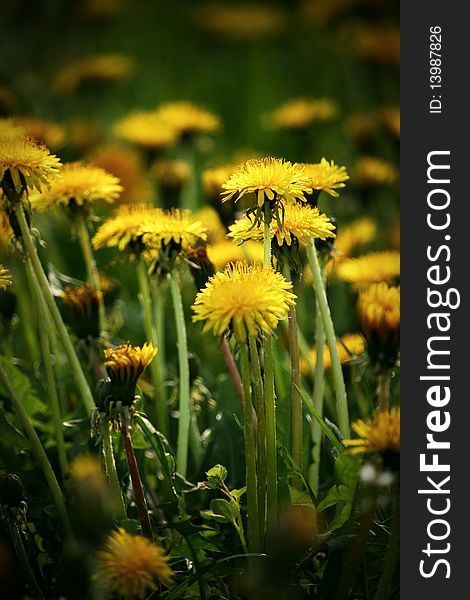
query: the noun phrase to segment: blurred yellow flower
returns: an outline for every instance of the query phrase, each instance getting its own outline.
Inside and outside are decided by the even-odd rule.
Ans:
[[[377,225],[375,221],[369,217],[362,217],[354,221],[343,227],[339,228],[335,241],[335,248],[337,252],[336,265],[343,257],[349,257],[359,248],[365,245],[374,239],[377,233]]]
[[[72,210],[76,208],[87,210],[94,204],[98,202],[114,203],[118,199],[122,189],[118,178],[99,167],[78,162],[64,164],[61,175],[54,180],[48,190],[42,193],[31,196],[31,203],[33,208],[44,211],[61,206]]]
[[[180,160],[159,160],[152,166],[152,171],[157,181],[162,188],[176,190],[181,189],[191,179],[191,169],[187,162]]]
[[[400,139],[400,111],[399,107],[387,107],[381,110],[380,116],[383,124],[389,133],[396,139]]]
[[[98,314],[98,310],[100,303],[102,300],[102,292],[95,289],[87,284],[78,287],[68,286],[61,292],[60,297],[65,304],[71,311],[75,311],[83,314],[86,318],[90,319],[94,314]]]
[[[11,277],[7,268],[0,264],[0,290],[2,290],[6,289],[8,285],[12,283]]]
[[[186,101],[176,101],[163,104],[158,107],[155,112],[156,117],[160,119],[171,129],[175,131],[179,137],[197,133],[213,133],[220,129],[221,123],[219,118],[205,109]]]
[[[202,183],[205,192],[209,198],[220,200],[220,196],[223,191],[222,186],[239,167],[235,164],[228,164],[217,167],[207,169],[202,172]]]
[[[365,352],[365,341],[362,335],[357,333],[346,333],[340,337],[340,339],[336,341],[341,364],[347,364],[352,360]],[[316,362],[317,355],[315,349],[312,349],[309,355],[308,359],[301,359],[301,371],[305,374],[312,370]],[[325,344],[323,351],[323,362],[325,370],[331,368],[331,355],[328,346]]]
[[[105,549],[97,553],[97,565],[94,578],[101,587],[115,595],[126,600],[135,599],[142,600],[155,589],[159,581],[169,585],[172,581],[174,573],[169,564],[169,557],[165,555],[163,549],[142,536],[128,534],[124,529],[120,528],[109,536]]]
[[[277,201],[288,203],[294,203],[298,200],[305,201],[305,193],[311,192],[311,187],[304,167],[284,160],[285,159],[271,158],[252,159],[241,165],[228,179],[222,186],[223,203],[235,197],[235,202],[246,194],[255,194],[258,207],[262,207],[266,201],[272,202]]]
[[[4,137],[0,135],[0,183],[3,187],[11,183],[6,181],[6,175],[10,176],[15,191],[18,195],[25,189],[35,189],[39,191],[43,185],[48,186],[56,177],[62,165],[59,159],[44,146],[31,139],[15,136]]]
[[[356,164],[354,174],[354,181],[359,186],[382,185],[395,183],[398,179],[398,171],[392,163],[377,157],[365,156],[359,159]]]
[[[96,457],[90,456],[78,456],[70,465],[70,474],[73,480],[80,481],[102,479],[104,476],[103,470],[100,462]]]
[[[335,237],[334,231],[335,227],[327,216],[314,207],[298,204],[284,206],[284,218],[281,229],[277,219],[272,219],[270,227],[271,237],[275,237],[279,247],[286,243],[289,247],[295,240],[304,245],[311,245],[311,238],[318,238],[322,240]],[[264,236],[263,226],[255,224],[255,219],[251,216],[246,215],[229,227],[230,232],[228,235],[238,243],[242,243],[247,240],[253,240],[262,241]]]
[[[25,137],[32,138],[50,148],[57,148],[63,145],[65,138],[65,130],[63,126],[45,119],[29,116],[14,116],[14,123],[22,130]]]
[[[277,129],[300,129],[305,128],[316,122],[321,122],[329,120],[335,117],[339,111],[337,104],[333,101],[329,99],[317,99],[298,98],[289,101],[278,108],[267,116],[267,122]]]
[[[390,339],[398,331],[400,324],[400,287],[390,286],[386,283],[374,283],[365,289],[360,291],[357,304],[357,311],[361,329],[368,340],[377,337],[382,344],[386,345]]]
[[[357,439],[352,439],[344,440],[344,444],[352,454],[364,454],[376,452],[383,453],[400,453],[400,407],[394,407],[390,409],[376,411],[371,420],[358,420],[352,423],[352,428],[358,437]]]
[[[207,256],[217,270],[222,270],[230,263],[234,263],[238,261],[246,261],[249,263],[257,263],[262,264],[264,255],[263,252],[263,244],[253,241],[248,241],[241,246],[236,244],[231,240],[224,240],[207,246]]]
[[[366,285],[376,282],[390,282],[398,278],[400,274],[400,252],[393,250],[378,252],[372,252],[356,258],[346,258],[339,263],[336,268],[336,275],[341,279],[345,281],[359,286]]]
[[[193,322],[204,321],[203,333],[211,330],[218,337],[231,329],[238,343],[245,343],[249,335],[256,338],[264,334],[270,335],[274,332],[279,321],[287,318],[289,307],[295,304],[295,295],[291,293],[292,283],[288,281],[279,273],[270,268],[266,268],[258,265],[249,266],[245,261],[229,265],[223,272],[218,272],[208,280],[204,289],[199,292],[193,306]]]
[[[114,133],[117,137],[144,149],[149,150],[157,151],[167,147],[176,142],[178,135],[177,130],[165,121],[154,111],[136,111],[131,113],[116,123],[113,128]]]
[[[320,192],[323,191],[334,197],[338,197],[339,193],[335,190],[345,187],[345,181],[350,179],[345,166],[336,165],[332,159],[329,163],[325,158],[322,158],[320,163],[312,163],[302,164],[305,170],[305,177],[309,185],[312,189]]]
[[[207,240],[209,244],[213,244],[217,242],[223,242],[225,239],[226,231],[218,213],[213,207],[205,206],[195,213],[195,219],[199,220],[207,230]]]
[[[398,65],[400,61],[400,34],[399,27],[392,24],[384,25],[372,25],[366,26],[362,25],[352,37],[355,48],[360,57],[378,64],[389,65]]]

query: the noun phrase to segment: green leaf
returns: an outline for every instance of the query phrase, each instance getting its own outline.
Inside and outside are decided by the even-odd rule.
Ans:
[[[237,514],[234,506],[228,501],[224,499],[213,499],[211,502],[210,507],[213,513],[220,515],[226,518],[228,522],[237,525]]]
[[[227,477],[228,473],[226,468],[223,465],[217,464],[209,470],[206,474],[209,479],[215,479],[223,483]]]
[[[47,410],[47,406],[37,395],[36,391],[31,383],[30,379],[17,367],[12,363],[11,359],[7,359],[6,357],[0,356],[0,363],[10,379],[12,386],[15,390],[18,397],[30,417],[40,414],[44,414]],[[0,382],[0,393],[8,398],[8,394],[2,382]]]

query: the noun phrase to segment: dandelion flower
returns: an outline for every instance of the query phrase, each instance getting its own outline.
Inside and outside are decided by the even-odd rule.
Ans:
[[[336,342],[337,347],[341,364],[346,364],[352,361],[354,358],[359,356],[365,352],[365,339],[361,334],[355,333],[347,333],[342,336]],[[307,373],[311,365],[315,365],[317,357],[315,349],[313,349],[310,353],[308,360],[301,360],[302,373]],[[329,369],[331,366],[331,355],[328,346],[325,344],[323,351],[323,364],[325,369]]]
[[[390,336],[398,330],[400,323],[400,287],[390,286],[386,283],[375,283],[360,292],[357,305],[357,311],[362,330],[363,330],[368,338],[376,334],[382,343],[386,343]]]
[[[349,39],[353,39],[356,51],[361,57],[377,64],[386,65],[398,65],[400,61],[400,32],[398,27],[392,24],[388,25],[379,25],[361,26],[354,37],[349,34]]]
[[[210,198],[220,200],[220,196],[223,191],[223,185],[238,168],[236,164],[226,164],[218,167],[206,169],[202,173],[202,182],[205,193]]]
[[[130,114],[122,119],[114,125],[113,131],[116,136],[145,150],[158,151],[168,147],[176,142],[178,134],[176,129],[162,120],[160,116],[154,111],[138,111]]]
[[[359,159],[355,168],[354,179],[358,186],[367,186],[393,184],[398,180],[398,172],[393,164],[380,158],[368,156],[364,156]]]
[[[338,197],[339,193],[335,190],[346,187],[344,182],[350,179],[345,166],[336,165],[332,159],[329,163],[326,158],[322,158],[320,163],[312,163],[303,165],[305,169],[305,178],[312,189],[319,192],[323,191],[334,197]]]
[[[311,186],[308,181],[304,168],[283,159],[272,158],[250,159],[238,168],[223,185],[223,202],[229,201],[236,196],[235,202],[246,194],[255,194],[258,207],[262,207],[266,201],[272,202],[281,201],[288,203],[294,203],[298,200],[306,201],[304,194],[311,192]]]
[[[59,296],[70,314],[70,318],[66,320],[71,326],[76,334],[81,339],[85,339],[89,337],[98,338],[100,334],[99,319],[99,308],[103,298],[102,292],[95,289],[87,284],[79,287],[67,286]]]
[[[65,130],[63,126],[48,120],[40,118],[27,116],[16,116],[13,121],[19,128],[23,130],[25,138],[26,137],[32,138],[50,148],[57,148],[63,145],[65,138]]]
[[[177,101],[163,104],[158,107],[155,112],[156,116],[171,129],[175,131],[180,137],[198,133],[213,133],[220,129],[221,124],[219,118],[205,109],[186,101]]]
[[[341,280],[360,286],[367,285],[376,282],[390,282],[398,278],[400,274],[400,255],[398,251],[393,250],[378,252],[372,252],[356,258],[346,258],[337,265],[336,274]]]
[[[159,249],[164,245],[168,245],[172,242],[180,247],[193,246],[202,241],[207,239],[206,229],[200,221],[196,220],[189,210],[180,211],[179,209],[173,209],[165,211],[157,209],[158,214],[154,221],[146,226],[146,230],[142,238],[145,245],[149,248],[154,248]]]
[[[316,122],[321,122],[329,120],[336,116],[338,112],[338,107],[335,102],[328,99],[320,99],[316,100],[303,98],[298,98],[285,103],[276,110],[267,116],[269,123],[274,127],[280,129],[292,130],[305,128]]]
[[[335,241],[335,246],[337,253],[337,261],[342,258],[351,256],[357,249],[365,245],[374,239],[377,233],[377,225],[374,220],[368,217],[362,217],[339,229]]]
[[[2,290],[6,289],[8,285],[12,283],[11,277],[8,270],[4,266],[0,264],[0,290]]]
[[[270,268],[266,268],[258,265],[249,266],[246,262],[239,262],[229,265],[223,272],[218,272],[209,279],[204,289],[199,292],[193,306],[193,321],[205,321],[203,332],[211,330],[218,337],[231,329],[238,343],[245,343],[249,335],[256,338],[263,334],[272,335],[279,321],[287,318],[289,308],[295,304],[295,295],[291,293],[292,283],[288,281],[279,273]]]
[[[170,584],[174,575],[169,563],[169,559],[161,547],[154,544],[144,537],[129,534],[121,528],[111,534],[104,550],[97,553],[98,564],[94,579],[103,587],[120,597],[126,599],[137,598],[143,600],[149,593],[155,589],[159,581]]]
[[[73,94],[83,86],[92,83],[118,83],[127,79],[132,75],[135,69],[135,63],[130,57],[120,54],[102,54],[81,58],[71,63],[62,69],[58,74],[55,81],[55,88],[58,93],[70,95]]]
[[[47,187],[56,178],[57,174],[62,166],[59,159],[50,153],[46,147],[29,138],[13,136],[4,137],[0,136],[0,184],[4,187],[10,183],[6,180],[7,174],[10,177],[16,194],[20,194],[25,189],[35,189],[39,191],[43,185]]]
[[[230,263],[245,260],[250,263],[257,263],[262,264],[264,256],[263,244],[255,241],[248,241],[241,246],[236,244],[231,240],[224,240],[207,246],[207,256],[217,270],[222,270]]]
[[[322,240],[335,237],[334,231],[335,227],[327,216],[315,208],[298,204],[284,206],[284,218],[281,229],[277,219],[273,219],[270,226],[271,236],[276,238],[277,244],[281,247],[285,242],[289,247],[295,240],[304,245],[311,245],[311,238],[318,238]],[[262,227],[256,225],[252,216],[246,215],[229,227],[229,236],[240,244],[249,239],[263,241],[264,233]]]
[[[390,409],[376,411],[371,420],[358,420],[352,423],[352,428],[359,438],[345,440],[343,442],[351,454],[364,454],[377,452],[382,453],[391,453],[398,454],[400,451],[400,407],[394,407]]]
[[[230,39],[243,40],[258,39],[279,32],[285,24],[285,14],[276,7],[259,4],[234,4],[230,6],[213,3],[208,3],[198,12],[197,21],[201,29],[209,33],[223,36]]]
[[[207,230],[207,241],[212,244],[218,242],[225,241],[226,231],[218,213],[215,209],[209,206],[206,206],[195,213],[195,219],[199,220]]]
[[[78,208],[87,211],[94,203],[101,202],[112,203],[119,198],[122,188],[119,182],[118,178],[99,167],[78,162],[65,163],[60,176],[53,181],[48,191],[34,195],[31,199],[32,207],[44,211],[61,206],[71,210]]]
[[[159,209],[155,209],[146,204],[128,204],[118,208],[114,215],[106,220],[98,229],[92,240],[93,249],[99,249],[116,247],[121,251],[127,250],[140,252],[144,249],[142,241],[142,237],[146,230],[145,225],[158,219],[162,211]]]

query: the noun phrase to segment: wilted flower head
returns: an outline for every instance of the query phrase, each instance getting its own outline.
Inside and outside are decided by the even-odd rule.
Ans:
[[[360,286],[367,285],[376,282],[391,282],[400,276],[400,255],[398,251],[392,250],[387,251],[372,252],[356,258],[346,258],[339,262],[336,269],[336,275],[341,279],[347,282]]]
[[[278,245],[282,247],[284,243],[289,246],[295,241],[304,245],[311,245],[312,238],[317,238],[322,240],[335,237],[334,231],[335,227],[327,216],[315,208],[299,204],[284,205],[284,218],[281,227],[277,219],[273,219],[270,225],[271,237],[275,238]],[[229,227],[230,232],[228,235],[238,243],[242,243],[247,240],[263,241],[264,233],[262,227],[256,224],[254,218],[250,215],[246,215]]]
[[[365,156],[360,158],[356,164],[354,175],[354,180],[358,186],[368,186],[394,184],[398,179],[398,171],[392,163],[377,157]]]
[[[394,407],[390,409],[376,411],[371,420],[359,420],[352,423],[352,428],[359,438],[355,439],[350,439],[343,442],[351,454],[364,454],[378,452],[383,454],[390,453],[398,454],[400,451],[400,407]]]
[[[238,262],[228,266],[223,272],[219,272],[209,279],[204,289],[199,292],[193,306],[193,321],[205,321],[203,332],[213,330],[214,335],[219,336],[232,330],[238,343],[243,343],[247,341],[248,336],[259,337],[263,334],[272,335],[279,321],[286,318],[290,307],[295,304],[295,295],[290,292],[292,285],[279,273],[272,269],[256,265],[250,266],[245,262]]]
[[[0,184],[8,198],[11,199],[12,193],[18,195],[27,190],[35,189],[40,191],[43,186],[49,186],[56,177],[62,166],[59,159],[50,153],[48,149],[31,139],[18,136],[10,136],[6,137],[0,136]]]
[[[333,160],[329,161],[324,158],[322,158],[320,163],[308,163],[303,165],[305,172],[305,178],[310,188],[319,193],[323,191],[331,196],[336,197],[340,196],[337,190],[345,187],[345,181],[350,180],[345,166],[336,165]]]
[[[305,201],[305,194],[310,192],[311,188],[304,167],[278,158],[263,158],[259,159],[252,159],[241,165],[228,179],[222,186],[223,203],[235,197],[235,202],[246,194],[255,194],[255,206],[263,207],[266,202],[276,203],[274,202],[294,203],[298,200]]]
[[[213,133],[220,129],[221,124],[219,118],[205,109],[186,101],[175,101],[166,103],[159,106],[155,112],[156,116],[171,129],[175,131],[179,138],[198,133]]]
[[[0,290],[2,290],[6,289],[6,287],[12,283],[11,277],[7,268],[0,264]]]
[[[267,116],[269,124],[276,128],[290,130],[307,128],[313,123],[326,121],[331,119],[337,115],[338,111],[338,106],[334,101],[327,99],[313,99],[299,98],[290,101],[284,104]]]
[[[146,150],[158,151],[171,145],[176,142],[178,135],[177,130],[153,111],[136,111],[128,115],[115,124],[113,129],[116,136],[122,139]]]
[[[143,600],[148,594],[154,590],[160,581],[166,584],[170,584],[174,575],[169,563],[169,558],[164,553],[163,549],[142,536],[128,534],[124,529],[121,528],[111,534],[104,550],[97,553],[98,562],[94,578],[101,587],[121,598]]]
[[[97,202],[113,203],[118,199],[122,189],[118,178],[99,167],[78,162],[65,163],[60,176],[53,181],[48,191],[30,197],[33,208],[43,211],[62,206],[70,211],[78,210],[87,211]]]

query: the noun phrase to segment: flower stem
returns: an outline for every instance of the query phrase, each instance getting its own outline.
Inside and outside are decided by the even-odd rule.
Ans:
[[[24,431],[31,444],[33,451],[42,470],[57,509],[58,515],[65,533],[69,534],[71,531],[70,523],[62,493],[53,470],[43,446],[26,410],[18,397],[4,368],[0,364],[0,377],[9,395],[19,420]]]
[[[125,506],[116,469],[112,440],[110,424],[109,421],[105,421],[102,427],[102,446],[106,472],[113,497],[115,514],[118,521],[122,521],[127,518]]]
[[[325,330],[326,338],[331,357],[332,371],[336,396],[336,404],[339,430],[344,438],[349,437],[349,417],[346,391],[342,369],[337,346],[335,333],[320,267],[313,238],[312,245],[307,247],[307,254],[313,277],[313,284],[317,301]]]
[[[13,545],[21,570],[26,581],[30,587],[35,599],[40,600],[45,600],[45,597],[37,581],[29,561],[17,523],[12,523],[10,519],[8,519],[8,525]]]
[[[246,344],[241,344],[240,349],[240,363],[243,386],[244,398],[244,423],[245,445],[246,480],[247,492],[247,514],[248,546],[250,552],[258,552],[260,549],[260,538],[258,506],[258,493],[256,463],[256,452],[252,413],[252,395],[248,352],[248,348]]]
[[[258,490],[258,503],[261,550],[263,550],[265,541],[266,531],[266,481],[268,469],[267,461],[266,438],[266,417],[264,401],[264,389],[260,362],[256,340],[250,336],[249,341],[250,355],[256,403],[257,426],[256,430],[257,440],[258,462],[258,478],[257,482]]]
[[[145,496],[134,450],[130,433],[130,424],[126,420],[121,418],[120,423],[120,428],[124,443],[124,447],[130,475],[134,491],[136,504],[143,535],[153,542],[153,534]]]
[[[242,407],[244,402],[243,391],[243,387],[239,371],[236,364],[228,341],[226,337],[223,334],[220,339],[220,346],[224,360],[228,369],[231,378],[234,384],[237,395],[241,401]]]
[[[99,296],[98,305],[99,328],[102,339],[107,343],[109,336],[106,313],[103,294],[102,293],[98,271],[91,243],[86,219],[84,215],[80,214],[77,221],[77,231],[80,244],[85,262],[87,274],[87,279],[91,286],[95,289]]]
[[[139,297],[141,302],[143,312],[145,333],[147,337],[155,346],[160,347],[159,338],[152,314],[152,302],[149,282],[146,265],[144,260],[140,258],[137,263],[137,274],[140,293]],[[163,375],[160,351],[149,366],[153,384],[155,389],[155,402],[156,418],[159,430],[166,436],[168,436],[169,425],[166,396],[163,381]]]
[[[177,469],[179,473],[185,477],[187,472],[188,452],[188,442],[191,417],[190,377],[186,329],[181,292],[176,270],[172,270],[170,277],[170,286],[173,304],[177,338],[179,370],[179,384],[180,388],[179,409],[179,423],[177,443]]]
[[[15,213],[20,227],[23,240],[42,296],[50,312],[67,355],[77,387],[85,407],[88,413],[93,409],[94,403],[92,395],[74,348],[67,331],[58,308],[52,295],[47,278],[42,267],[30,230],[25,217],[24,210],[21,204],[17,203],[15,206]]]
[[[388,410],[390,403],[390,372],[383,372],[378,374],[377,379],[377,385],[378,407],[379,410]]]
[[[46,383],[46,389],[50,403],[53,426],[54,426],[58,457],[62,476],[63,480],[68,472],[68,463],[63,431],[63,426],[55,377],[51,359],[50,333],[49,324],[50,319],[47,307],[44,302],[32,268],[30,259],[26,258],[26,270],[29,284],[31,288],[37,309],[37,322]]]
[[[316,307],[315,328],[315,350],[316,358],[314,375],[313,406],[319,415],[323,418],[324,394],[325,389],[324,370],[324,359],[325,333],[319,306],[317,301]],[[318,421],[314,420],[311,427],[313,445],[312,454],[313,463],[310,472],[310,481],[313,490],[318,493],[321,452],[322,431]],[[322,262],[320,268],[323,281],[324,279],[324,263]]]
[[[395,483],[394,488],[393,509],[390,536],[384,560],[384,566],[375,598],[375,600],[387,600],[389,597],[390,587],[395,571],[399,548],[400,516],[400,502],[399,485]]]

